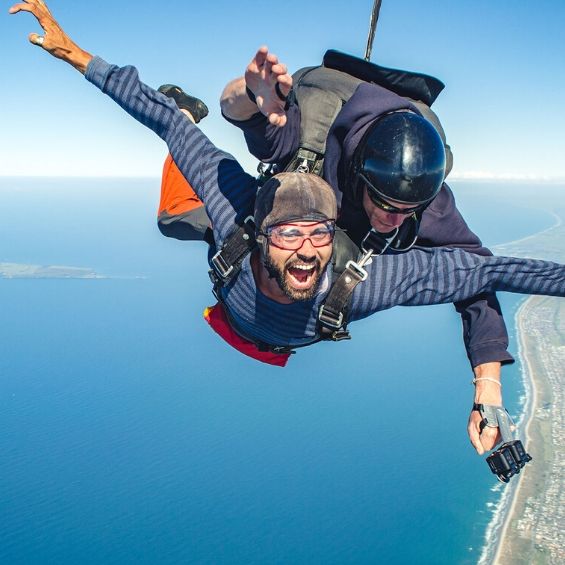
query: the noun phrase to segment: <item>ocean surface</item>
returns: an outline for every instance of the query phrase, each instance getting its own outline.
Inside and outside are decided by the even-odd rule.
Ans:
[[[500,489],[483,458],[476,455],[467,440],[466,423],[472,399],[471,374],[462,343],[460,323],[452,307],[398,308],[352,325],[352,342],[319,345],[299,352],[284,370],[255,363],[225,346],[201,319],[204,306],[213,304],[203,244],[164,239],[154,225],[159,186],[158,179],[0,179],[3,220],[0,226],[0,262],[89,267],[110,278],[99,280],[0,280],[0,563],[11,564],[314,564],[476,564]],[[453,183],[459,205],[469,223],[488,245],[515,240],[549,227],[555,221],[548,211],[564,187]],[[504,369],[505,397],[510,412],[518,415],[524,394],[518,364]],[[502,302],[516,354],[514,313],[521,298],[503,294]]]

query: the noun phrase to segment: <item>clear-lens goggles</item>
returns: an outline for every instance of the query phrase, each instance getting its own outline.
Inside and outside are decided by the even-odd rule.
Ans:
[[[300,249],[306,240],[309,240],[312,246],[316,248],[323,247],[329,245],[333,240],[335,232],[335,224],[333,220],[315,223],[308,226],[300,226],[296,224],[280,224],[267,228],[266,233],[260,233],[266,237],[271,245],[284,250],[295,251]]]

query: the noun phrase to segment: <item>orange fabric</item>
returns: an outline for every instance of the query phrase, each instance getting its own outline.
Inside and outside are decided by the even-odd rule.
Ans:
[[[163,168],[161,191],[161,200],[159,206],[159,215],[165,212],[171,215],[177,215],[182,214],[204,205],[198,197],[191,186],[184,177],[172,159],[171,155],[168,155]]]
[[[281,367],[285,366],[291,354],[280,354],[260,351],[255,344],[243,338],[235,332],[231,326],[223,305],[219,302],[215,306],[207,307],[204,312],[204,318],[216,333],[226,341],[230,345],[243,354],[261,362]]]

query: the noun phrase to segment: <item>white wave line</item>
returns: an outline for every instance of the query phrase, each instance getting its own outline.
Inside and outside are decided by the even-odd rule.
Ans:
[[[522,482],[521,476],[517,476],[515,484],[509,484],[504,489],[485,533],[484,545],[477,565],[488,565],[497,563],[499,559],[501,550]],[[518,309],[515,316],[515,322],[518,338],[518,356],[521,366],[520,372],[525,392],[525,400],[522,411],[516,421],[517,427],[521,427],[525,420],[525,436],[529,439],[528,431],[533,418],[534,412],[533,408],[536,402],[537,392],[533,378],[533,372],[530,362],[526,355],[526,348],[524,338],[525,333],[520,322],[523,312],[534,297],[530,297],[523,302]]]
[[[504,247],[521,243],[537,237],[559,227],[563,224],[563,220],[560,215],[553,211],[548,213],[555,219],[555,223],[551,226],[543,230],[519,239],[497,245],[492,248],[496,249],[504,248]]]

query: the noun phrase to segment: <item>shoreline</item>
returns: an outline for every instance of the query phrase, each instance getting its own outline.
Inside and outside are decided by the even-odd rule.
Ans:
[[[565,522],[565,478],[558,464],[565,456],[564,410],[563,391],[565,381],[565,306],[559,298],[529,296],[519,307],[514,317],[525,400],[517,426],[522,430],[526,448],[533,458],[518,477],[518,481],[491,490],[503,490],[495,503],[496,508],[485,532],[483,547],[478,564],[514,565],[565,563],[565,535],[557,525]],[[556,222],[550,227],[535,234],[496,247],[496,253],[521,257],[538,256],[561,262],[565,262],[565,250],[562,243],[565,233],[564,217],[552,211]]]
[[[521,372],[525,388],[526,400],[522,414],[522,419],[525,423],[524,434],[525,446],[529,446],[532,441],[531,427],[534,420],[535,408],[537,404],[538,394],[536,378],[527,353],[527,347],[524,324],[525,320],[525,314],[530,302],[535,298],[530,295],[519,307],[515,316],[515,324],[517,329],[518,347],[518,358],[522,367]],[[527,468],[525,468],[523,474],[513,490],[509,493],[510,503],[500,500],[502,519],[495,529],[498,534],[495,538],[495,550],[492,563],[500,563],[506,540],[511,519],[515,516],[518,501],[520,497]]]
[[[499,526],[496,546],[492,562],[500,565],[540,563],[563,563],[565,559],[565,533],[560,526],[565,516],[564,503],[565,482],[560,465],[565,452],[565,445],[563,394],[565,355],[565,307],[559,299],[548,297],[530,297],[521,307],[519,313],[519,336],[524,375],[531,383],[531,414],[525,428],[526,444],[534,460],[525,470],[512,493],[510,505],[501,510],[502,522]],[[486,547],[483,554],[490,553]]]
[[[516,510],[516,502],[519,496],[524,475],[517,477],[519,480],[505,484],[501,483],[496,484],[491,490],[501,492],[499,500],[495,503],[496,508],[486,530],[483,548],[477,565],[486,565],[498,562],[507,533],[509,523]],[[527,355],[523,329],[523,314],[528,304],[534,297],[530,296],[519,305],[514,317],[514,324],[517,330],[518,348],[517,357],[521,367],[520,372],[525,391],[525,399],[519,418],[515,423],[519,430],[525,422],[523,442],[527,450],[531,442],[530,427],[533,419],[537,396],[537,389],[536,384]]]

